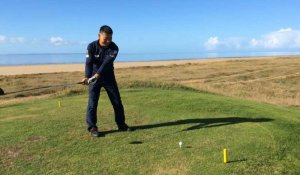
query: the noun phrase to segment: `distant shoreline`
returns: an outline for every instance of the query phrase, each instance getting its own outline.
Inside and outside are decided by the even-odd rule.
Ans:
[[[275,57],[279,57],[277,56],[241,56],[237,57],[231,56],[233,57],[219,57],[201,58],[190,58],[168,59],[154,60],[150,60],[132,61],[118,61],[116,58],[115,63],[129,63],[146,62],[159,62],[172,61],[195,60],[214,60],[223,59],[221,60],[228,59],[232,59],[255,58],[264,58]],[[84,64],[85,62],[83,61],[81,62],[75,62],[57,63],[40,63],[22,64],[0,64],[0,67],[4,67],[9,66],[13,67],[14,66],[33,66],[52,65],[67,65],[80,64]],[[281,57],[292,57],[297,56],[299,55],[278,55]]]
[[[120,53],[115,61],[119,63],[128,62],[144,62],[167,61],[188,60],[201,59],[225,59],[230,58],[234,59],[239,58],[251,58],[262,57],[285,56],[300,56],[300,51],[298,52],[232,52],[202,52],[162,53]],[[15,66],[36,65],[69,64],[84,64],[85,60],[85,53],[63,53],[61,54],[57,53],[51,54],[45,53],[43,54],[0,54],[0,66]]]
[[[296,57],[300,56],[300,55],[276,55],[274,56],[235,56],[221,57],[217,57],[199,58],[178,58],[152,60],[148,60],[128,61],[118,61],[118,59],[115,60],[115,63],[128,63],[147,62],[160,62],[171,61],[196,60],[215,60],[222,59],[220,60],[229,59],[242,59],[247,58],[245,59],[257,58],[261,58],[280,57]],[[0,64],[0,68],[3,67],[25,66],[34,66],[53,65],[66,65],[83,64],[86,62],[82,61],[80,62],[76,61],[74,62],[56,63],[50,63],[52,62],[46,63],[41,63],[17,64]],[[9,54],[12,55],[17,55],[19,54]],[[22,55],[23,54],[21,54],[18,55]]]
[[[0,65],[0,75],[14,75],[29,74],[48,73],[63,72],[67,72],[84,71],[84,63],[78,63],[54,64],[50,63],[52,64],[45,64],[23,65],[5,65],[7,66]],[[217,61],[239,60],[241,59],[245,60],[246,59],[263,59],[281,57],[298,57],[293,55],[294,56],[272,56],[250,57],[231,57],[215,58],[181,59],[166,60],[156,61],[144,61],[115,62],[114,64],[116,69],[121,68],[139,67],[148,66],[167,66],[176,64],[201,63],[209,63]]]

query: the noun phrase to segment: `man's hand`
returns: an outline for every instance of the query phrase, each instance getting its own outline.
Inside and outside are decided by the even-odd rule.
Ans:
[[[98,80],[100,78],[100,74],[96,73],[93,77],[96,77],[94,78]]]
[[[88,79],[88,84],[95,84],[97,80],[94,76]]]
[[[88,85],[88,78],[83,78],[80,83],[80,84],[84,85]]]
[[[96,73],[95,75],[90,78],[84,78],[80,81],[82,82],[79,82],[79,84],[86,85],[92,84],[96,82],[100,77],[100,74]]]
[[[88,79],[88,84],[95,84],[96,83],[99,78],[100,80],[100,74],[96,73],[95,75]]]

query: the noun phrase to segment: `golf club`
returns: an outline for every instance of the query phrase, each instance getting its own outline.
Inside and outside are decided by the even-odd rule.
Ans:
[[[66,87],[70,86],[79,85],[77,84],[86,85],[82,82],[78,82],[74,83],[66,84],[55,85],[49,86],[45,86],[34,88],[27,89],[19,91],[14,91],[5,93],[3,89],[0,88],[0,96],[10,95],[13,94],[22,93],[35,90],[39,90],[44,89],[58,87]],[[95,82],[96,81],[92,82],[95,83]]]

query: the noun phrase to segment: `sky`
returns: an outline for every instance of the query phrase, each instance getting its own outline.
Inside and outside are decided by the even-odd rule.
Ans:
[[[239,0],[151,0],[144,1],[140,0],[91,0],[87,1],[81,0],[0,0],[0,54],[43,53],[84,53],[88,44],[97,39],[98,32],[101,25],[110,25],[114,31],[113,40],[123,53],[178,53],[192,52],[263,51],[300,51],[300,0],[253,0],[249,1]]]

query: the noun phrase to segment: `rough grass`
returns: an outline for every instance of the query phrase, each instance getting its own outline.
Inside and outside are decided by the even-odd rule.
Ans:
[[[152,66],[117,69],[116,74],[119,85],[122,88],[139,86],[160,87],[162,86],[166,88],[176,86],[182,88],[189,88],[235,97],[274,104],[300,107],[300,56],[293,57],[276,57],[260,59],[243,59],[216,61],[212,61],[195,64],[176,65],[151,67]],[[68,72],[64,73],[37,74],[29,75],[0,76],[0,86],[6,92],[11,92],[20,91],[20,92],[0,97],[0,103],[4,103],[8,100],[14,98],[33,96],[37,96],[56,93],[68,93],[74,90],[79,93],[84,91],[85,87],[75,86],[70,86],[70,84],[80,81],[83,75],[83,72]],[[38,90],[22,92],[25,89],[33,89],[36,88],[42,88]]]
[[[131,174],[243,174],[300,174],[300,152],[299,147],[300,141],[298,133],[300,133],[300,110],[295,108],[278,106],[241,100],[209,93],[201,93],[193,90],[168,87],[164,89],[156,88],[144,88],[138,83],[131,88],[120,90],[127,117],[127,122],[137,130],[131,133],[125,132],[116,132],[113,116],[113,111],[106,94],[101,95],[99,111],[99,128],[106,136],[92,140],[86,131],[85,118],[87,95],[74,94],[54,96],[47,99],[39,99],[24,103],[9,104],[0,106],[0,174]],[[222,154],[223,147],[228,149],[229,163],[224,165]],[[183,142],[182,150],[178,145],[179,140]],[[62,101],[62,107],[58,109],[58,101]]]
[[[165,67],[157,67],[137,68],[128,70],[124,69],[119,71],[120,81],[125,84],[133,80],[146,81],[150,80],[168,83],[175,83],[194,88],[199,90],[217,93],[229,96],[249,99],[261,102],[284,105],[295,106],[300,106],[300,78],[300,57],[274,57],[276,58],[256,59],[248,59],[228,60],[197,64],[176,65]]]

